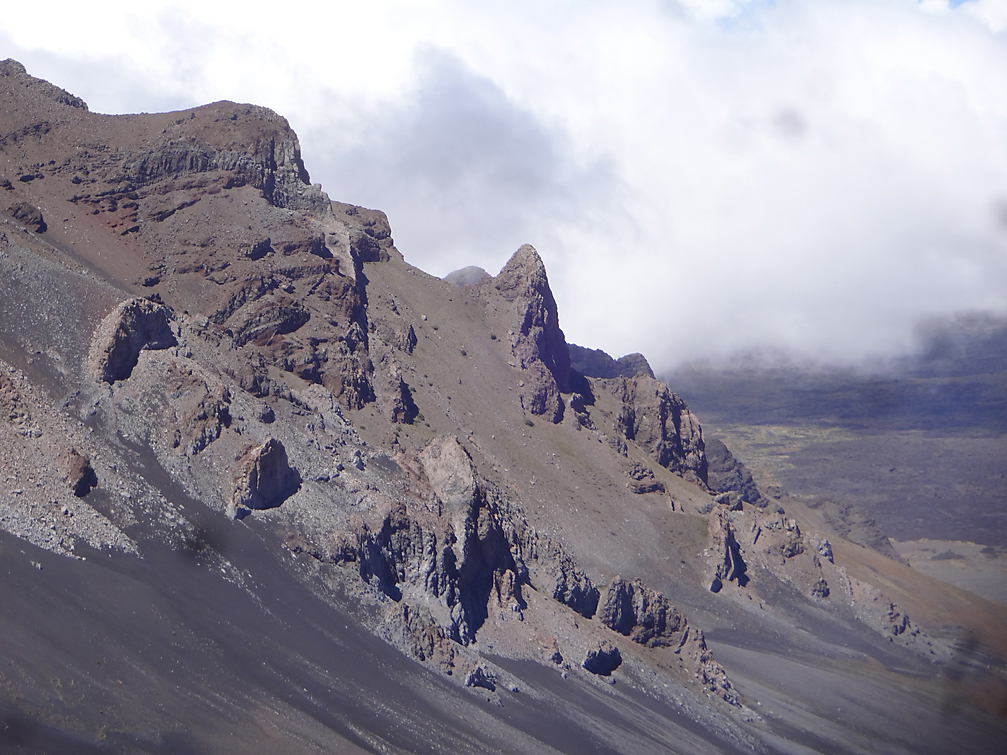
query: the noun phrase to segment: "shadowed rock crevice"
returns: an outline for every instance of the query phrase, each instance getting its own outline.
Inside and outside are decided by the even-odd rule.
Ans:
[[[8,212],[13,218],[27,227],[39,234],[46,232],[47,226],[44,220],[41,210],[37,207],[27,202],[19,202],[9,207]]]

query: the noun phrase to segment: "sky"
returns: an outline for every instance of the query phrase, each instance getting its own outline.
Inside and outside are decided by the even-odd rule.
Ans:
[[[1007,315],[1007,0],[639,0],[511,0],[505,4],[434,0],[347,2],[115,2],[47,4],[43,20],[37,7],[23,2],[0,13],[0,58],[14,57],[32,72],[82,97],[96,113],[173,111],[223,99],[269,106],[287,118],[299,136],[307,169],[331,198],[384,210],[406,261],[438,276],[471,264],[495,274],[522,243],[534,244],[546,263],[568,341],[614,354],[642,351],[659,372],[696,359],[729,360],[742,353],[768,353],[792,359],[853,363],[912,348],[922,324],[963,311]]]

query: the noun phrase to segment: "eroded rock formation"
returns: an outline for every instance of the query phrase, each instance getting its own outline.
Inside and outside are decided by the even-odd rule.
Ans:
[[[92,340],[90,360],[95,378],[108,384],[128,378],[136,365],[141,349],[164,349],[178,344],[170,326],[171,314],[167,307],[147,299],[131,298],[118,305],[101,323]]]
[[[705,438],[705,453],[708,464],[707,482],[711,490],[723,492],[735,492],[740,500],[763,508],[768,505],[768,501],[759,490],[750,472],[742,462],[738,461],[726,446],[717,438]]]
[[[251,449],[238,462],[238,476],[229,512],[235,518],[241,518],[255,509],[266,509],[278,507],[288,498],[296,492],[301,483],[300,473],[289,465],[286,451],[281,442],[270,438],[266,443]]]
[[[82,497],[98,485],[98,479],[88,454],[82,454],[77,448],[69,448],[61,455],[60,462],[65,474],[64,480],[69,485],[75,496]]]
[[[628,582],[618,576],[613,581],[606,593],[599,615],[600,620],[611,629],[639,644],[649,647],[681,647],[687,636],[687,622],[662,594],[647,587],[639,580]]]
[[[525,372],[525,390],[522,395],[523,406],[532,414],[544,417],[553,423],[562,420],[564,405],[559,394],[569,392],[570,370],[570,359],[564,335],[560,328],[556,303],[550,288],[544,265],[536,250],[529,245],[523,245],[511,258],[500,273],[492,281],[492,286],[513,308],[517,325],[511,340],[511,348],[519,368]]]
[[[659,465],[688,478],[705,483],[707,478],[707,463],[701,425],[683,400],[669,390],[666,384],[642,374],[632,378],[618,378],[605,382],[606,387],[621,402],[621,410],[615,421],[616,428],[622,437],[635,442],[648,451]]]

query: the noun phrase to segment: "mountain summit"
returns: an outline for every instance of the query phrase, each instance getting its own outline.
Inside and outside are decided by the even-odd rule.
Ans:
[[[31,752],[672,752],[873,751],[876,737],[894,751],[978,750],[1000,731],[988,715],[973,711],[930,732],[917,724],[942,705],[931,689],[953,648],[900,607],[907,568],[845,541],[759,492],[744,467],[718,445],[713,476],[699,420],[638,354],[618,359],[567,344],[542,259],[532,246],[521,246],[497,276],[466,273],[443,281],[405,263],[382,212],[333,201],[308,176],[296,136],[283,118],[261,107],[222,102],[175,113],[110,116],[91,113],[85,103],[8,61],[0,63],[0,193],[7,213],[0,228],[0,438],[6,481],[0,499],[0,556],[9,573],[3,587],[4,740]]]

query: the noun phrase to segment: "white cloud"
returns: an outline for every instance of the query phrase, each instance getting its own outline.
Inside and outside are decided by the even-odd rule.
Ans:
[[[284,6],[164,2],[97,13],[76,3],[53,15],[41,36],[29,11],[13,9],[0,20],[0,42],[33,71],[75,92],[102,112],[180,108],[222,98],[267,104],[288,117],[301,136],[308,168],[334,198],[380,207],[389,213],[398,246],[410,261],[439,275],[469,263],[497,269],[520,242],[534,243],[546,260],[571,340],[619,353],[643,349],[658,366],[686,358],[760,347],[791,349],[806,355],[849,359],[906,346],[921,318],[968,309],[1007,310],[1007,78],[1005,0],[972,0],[956,8],[935,0],[858,0],[751,2],[743,0],[651,0],[630,5],[603,0],[485,4],[430,0],[426,2],[288,3]]]
[[[1007,29],[1007,0],[972,0],[963,6],[963,11],[977,18],[993,32],[998,33]]]

